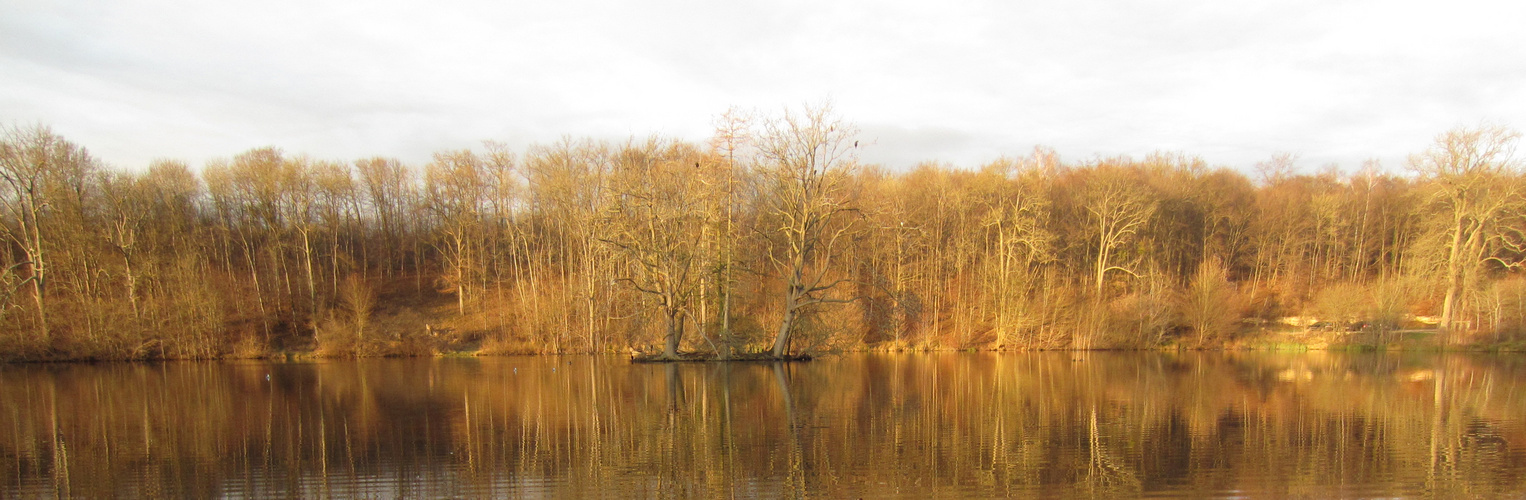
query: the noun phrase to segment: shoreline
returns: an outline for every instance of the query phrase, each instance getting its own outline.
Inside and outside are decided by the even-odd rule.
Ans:
[[[432,352],[387,352],[363,355],[327,355],[313,349],[282,350],[254,355],[235,353],[211,357],[68,358],[24,358],[0,360],[0,365],[50,364],[143,363],[178,361],[268,361],[299,362],[402,358],[479,358],[529,356],[570,356],[615,355],[624,356],[634,363],[719,363],[797,362],[843,354],[870,353],[900,354],[965,352],[972,353],[1105,352],[1247,352],[1290,353],[1305,352],[1396,353],[1413,352],[1456,353],[1526,354],[1526,342],[1516,341],[1503,342],[1443,344],[1429,337],[1401,339],[1385,343],[1340,342],[1315,334],[1324,332],[1281,332],[1240,339],[1222,345],[1196,346],[1174,343],[1150,347],[1117,347],[1079,348],[1023,346],[986,346],[956,347],[936,345],[895,345],[890,341],[844,349],[816,351],[793,355],[781,360],[764,353],[735,353],[728,359],[715,358],[710,352],[683,352],[678,359],[667,360],[653,354],[619,350],[579,350],[575,351],[531,350],[496,351],[482,347],[440,350]]]

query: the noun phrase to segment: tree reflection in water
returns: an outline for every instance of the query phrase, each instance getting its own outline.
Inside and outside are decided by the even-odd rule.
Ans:
[[[193,497],[226,496],[486,496],[490,495],[653,496],[1111,496],[1144,494],[1298,496],[1519,496],[1526,488],[1526,358],[1478,355],[1309,354],[963,353],[959,354],[855,355],[787,365],[762,363],[633,365],[619,358],[554,357],[277,363],[191,363],[5,366],[0,374],[0,438],[1,496],[34,495]]]

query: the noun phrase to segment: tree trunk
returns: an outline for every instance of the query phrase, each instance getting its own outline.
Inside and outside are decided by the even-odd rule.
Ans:
[[[670,310],[667,315],[667,333],[663,356],[666,359],[678,359],[678,349],[683,333],[682,314],[676,311]]]
[[[135,318],[140,318],[141,316],[136,294],[137,293],[136,286],[137,277],[133,270],[132,261],[132,257],[130,253],[124,251],[124,264],[126,283],[127,287],[126,294]]]
[[[1454,328],[1453,323],[1458,312],[1458,305],[1463,287],[1462,264],[1463,251],[1462,247],[1464,239],[1462,234],[1466,231],[1464,218],[1458,215],[1453,231],[1453,236],[1448,259],[1447,289],[1443,303],[1442,317],[1439,326],[1441,332],[1449,342]]]
[[[269,315],[267,312],[264,300],[262,287],[259,279],[259,275],[253,253],[254,251],[252,244],[240,234],[240,238],[245,250],[244,252],[248,266],[257,301],[265,344],[268,346],[271,340],[271,331],[269,321]]]
[[[772,355],[776,358],[784,358],[788,353],[790,339],[796,317],[797,299],[794,287],[792,285],[786,296],[784,312],[772,351]]]
[[[47,321],[42,274],[39,270],[40,266],[34,261],[33,268],[33,274],[31,282],[35,301],[37,307],[38,333],[41,342],[46,343],[50,342],[50,336]]]
[[[456,267],[458,314],[465,316],[465,307],[467,299],[467,274],[469,271],[469,265],[466,261],[467,257],[467,252],[465,239],[459,233],[452,236],[456,254]]]
[[[46,344],[51,340],[47,321],[45,292],[47,283],[47,267],[45,263],[40,227],[40,223],[37,218],[39,210],[34,193],[28,200],[28,213],[31,222],[29,258],[32,262],[32,285],[37,308],[38,334],[41,341]]]
[[[301,231],[303,243],[304,263],[310,305],[309,318],[315,329],[318,319],[318,303],[316,299],[316,288],[312,256],[312,246],[310,240],[309,231],[305,229]]]

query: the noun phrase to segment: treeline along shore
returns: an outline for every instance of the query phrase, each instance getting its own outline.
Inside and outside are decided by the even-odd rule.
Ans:
[[[499,143],[437,154],[424,166],[381,157],[335,162],[263,147],[197,166],[158,160],[142,171],[107,167],[45,126],[11,126],[0,135],[0,360],[257,358],[283,352],[330,356],[603,352],[638,353],[655,357],[776,358],[845,349],[1054,349],[1255,347],[1287,344],[1520,347],[1526,340],[1526,175],[1513,155],[1520,134],[1496,124],[1457,128],[1419,145],[1402,169],[1375,165],[1300,174],[1288,154],[1269,158],[1250,173],[1210,165],[1180,153],[1065,161],[1046,147],[969,169],[933,162],[898,172],[858,161],[868,142],[824,104],[766,115],[733,111],[720,115],[707,143],[652,136],[616,143],[571,138],[514,151]]]

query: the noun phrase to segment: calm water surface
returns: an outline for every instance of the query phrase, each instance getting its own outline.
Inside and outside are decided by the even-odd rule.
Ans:
[[[273,363],[255,362],[0,366],[0,497],[67,495],[77,497],[629,497],[1135,497],[1526,497],[1526,356],[1378,354],[1068,353],[1010,354],[855,354],[793,365],[747,364],[634,365],[612,357],[546,357]]]

